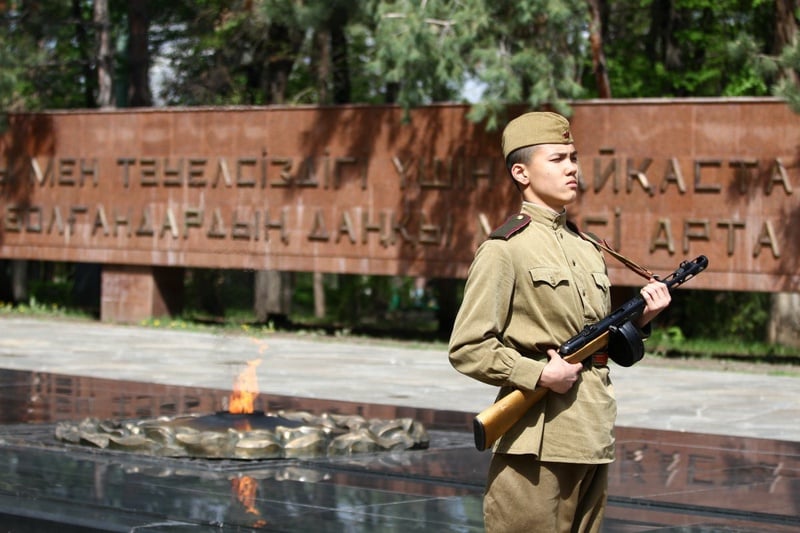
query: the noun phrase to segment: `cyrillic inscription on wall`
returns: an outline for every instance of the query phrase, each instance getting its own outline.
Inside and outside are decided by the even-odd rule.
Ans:
[[[399,109],[390,107],[210,109],[56,113],[13,116],[0,161],[0,249],[4,257],[128,264],[464,277],[476,248],[492,228],[518,209],[520,202],[501,161],[498,132],[487,132],[469,122],[463,106],[439,106],[414,110],[407,125]],[[703,101],[575,103],[572,121],[581,168],[581,196],[569,212],[578,223],[657,272],[670,273],[681,260],[703,254],[710,258],[710,270],[693,285],[748,290],[797,290],[798,152],[799,119],[778,101]],[[611,259],[608,264],[615,283],[641,283]]]

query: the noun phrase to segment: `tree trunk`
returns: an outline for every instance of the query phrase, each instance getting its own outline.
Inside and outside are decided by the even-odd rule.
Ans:
[[[28,286],[28,260],[11,260],[11,274],[12,296],[14,303],[27,303],[29,299]]]
[[[772,305],[768,328],[768,342],[775,344],[779,344],[796,348],[800,346],[800,293],[776,293],[772,295]]]
[[[325,29],[318,31],[315,37],[316,43],[316,72],[317,80],[316,80],[318,95],[318,103],[322,105],[328,105],[332,103],[330,93],[328,89],[332,69],[330,32]]]
[[[768,342],[794,347],[800,347],[800,293],[777,293],[772,295],[772,307],[768,327]],[[797,37],[798,25],[795,17],[799,6],[797,0],[775,0],[775,34],[772,51],[775,56],[780,55],[784,48],[792,44]],[[794,85],[800,84],[797,72],[791,66],[781,70],[781,75]]]
[[[289,28],[282,25],[274,25],[269,28],[268,40],[265,51],[265,59],[267,90],[266,98],[269,103],[282,105],[285,101],[289,75],[292,71],[294,55],[298,45],[292,41]],[[275,271],[256,271],[255,312],[258,322],[275,322],[279,325],[289,323],[289,316],[291,309],[292,286],[290,273]]]
[[[72,5],[72,14],[75,21],[75,39],[79,53],[81,58],[83,74],[85,82],[83,86],[85,107],[89,108],[93,108],[96,104],[94,97],[94,77],[92,65],[94,59],[91,55],[91,48],[83,17],[83,12],[80,0],[73,0]]]
[[[281,104],[285,103],[288,80],[294,61],[294,56],[297,46],[293,41],[289,29],[282,25],[272,25],[269,30],[268,41],[266,51],[266,66],[268,85],[268,92],[266,96],[270,104]]]
[[[604,99],[612,97],[611,89],[606,64],[606,58],[604,54],[601,11],[605,0],[587,0],[590,13],[590,17],[589,38],[592,51],[592,58],[593,66],[599,98]]]
[[[334,9],[330,23],[332,74],[333,95],[334,103],[339,104],[350,103],[351,99],[351,84],[349,66],[347,61],[348,53],[347,39],[344,30],[349,21],[349,14],[346,7],[339,3]]]
[[[325,318],[326,312],[326,303],[324,281],[324,274],[319,272],[314,272],[313,277],[314,312],[315,318],[320,319]]]
[[[785,47],[792,44],[797,37],[798,25],[795,16],[799,8],[797,0],[776,0],[775,21],[775,35],[773,45],[773,55],[780,55]],[[790,67],[784,67],[781,71],[781,76],[794,85],[800,84],[800,78],[795,70]]]
[[[680,70],[681,64],[680,51],[675,42],[675,32],[679,26],[679,18],[675,10],[672,0],[654,0],[651,5],[651,25],[645,45],[646,54],[652,63],[663,62],[668,70]]]
[[[275,322],[279,325],[288,323],[291,308],[292,286],[290,273],[270,270],[262,270],[255,273],[255,288],[254,309],[257,321],[264,323],[271,321]]]
[[[313,54],[314,58],[318,96],[318,103],[324,105],[349,103],[351,88],[349,70],[347,62],[347,39],[344,31],[349,19],[348,8],[339,3],[332,7],[329,15],[322,26],[318,28],[315,37],[315,50]]]
[[[129,0],[128,5],[129,38],[128,45],[129,81],[128,105],[132,107],[144,107],[152,105],[152,97],[149,85],[149,55],[148,42],[149,20],[147,12],[147,0]]]
[[[396,103],[399,94],[400,86],[398,82],[387,82],[385,87],[384,94],[384,102],[388,104],[392,104]]]
[[[795,18],[795,14],[799,6],[797,0],[776,0],[775,5],[775,33],[773,45],[773,54],[777,55],[782,51],[785,46],[793,42],[797,31],[797,22]]]
[[[112,53],[110,43],[110,22],[108,6],[108,0],[94,0],[94,23],[97,33],[96,44],[97,79],[98,83],[97,105],[101,108],[109,108],[114,107],[113,99],[112,80]]]

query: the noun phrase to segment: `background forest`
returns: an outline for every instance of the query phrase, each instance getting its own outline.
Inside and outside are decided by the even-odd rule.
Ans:
[[[471,119],[497,129],[509,104],[551,105],[568,115],[570,100],[594,98],[779,96],[800,113],[800,40],[796,37],[800,13],[797,0],[401,0],[21,0],[0,2],[0,105],[4,112],[56,109],[166,106],[396,104],[406,109],[439,102],[468,102]],[[446,337],[461,287],[452,281],[329,275],[188,270],[185,320],[269,322],[274,325],[395,332],[401,316],[407,334]],[[769,335],[775,295],[686,290],[663,320],[663,346],[686,346],[687,338],[713,341],[720,351],[767,355],[785,352]],[[0,298],[9,307],[46,305],[96,312],[99,300],[99,270],[89,265],[30,264],[23,261],[1,261]],[[267,297],[258,286],[271,286]]]

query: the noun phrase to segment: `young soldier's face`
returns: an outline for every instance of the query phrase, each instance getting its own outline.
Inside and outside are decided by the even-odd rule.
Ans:
[[[558,213],[577,198],[578,180],[577,152],[573,144],[542,144],[535,147],[527,164],[514,165],[512,169],[512,175],[523,187],[523,199],[552,209]]]

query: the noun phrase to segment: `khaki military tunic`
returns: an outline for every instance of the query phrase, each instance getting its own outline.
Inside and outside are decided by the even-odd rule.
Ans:
[[[501,387],[499,398],[516,388],[533,390],[547,361],[546,350],[558,346],[582,330],[584,326],[598,321],[610,312],[610,283],[601,253],[566,226],[566,215],[525,202],[521,211],[532,218],[529,226],[507,239],[489,239],[479,247],[469,272],[463,299],[450,340],[449,355],[451,363],[458,371],[490,385]],[[494,452],[517,454],[534,454],[542,461],[594,464],[611,462],[614,458],[613,428],[616,416],[616,404],[607,366],[582,371],[576,384],[565,394],[550,392],[495,444]]]

